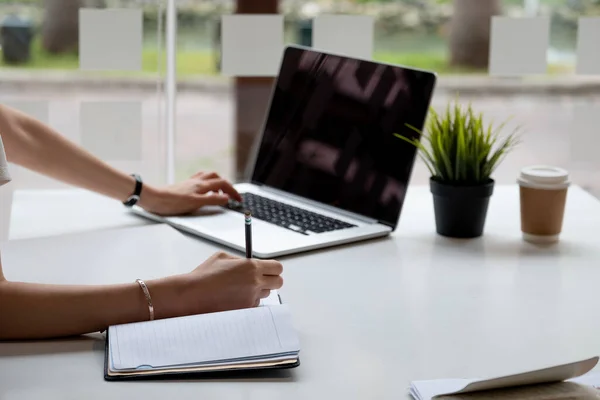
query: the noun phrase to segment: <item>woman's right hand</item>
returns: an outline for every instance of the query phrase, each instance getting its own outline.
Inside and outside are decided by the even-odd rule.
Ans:
[[[282,274],[283,270],[281,263],[271,260],[262,260],[242,258],[230,255],[223,252],[218,252],[204,262],[191,272],[173,277],[167,279],[169,290],[152,296],[154,301],[158,319],[162,306],[171,316],[176,316],[215,312],[254,307],[259,305],[261,299],[269,296],[271,290],[276,290],[281,288],[283,284]]]

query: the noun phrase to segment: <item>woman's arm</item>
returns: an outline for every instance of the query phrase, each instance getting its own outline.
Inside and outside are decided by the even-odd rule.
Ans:
[[[72,185],[93,191],[124,202],[131,194],[135,185],[134,177],[113,168],[84,149],[71,142],[51,128],[32,118],[16,110],[0,105],[0,132],[6,151],[8,161]],[[156,201],[157,192],[147,184],[140,199],[140,205]]]
[[[134,192],[135,182],[133,177],[112,167],[83,148],[73,143],[48,126],[13,109],[0,105],[0,134],[4,143],[8,161],[45,175],[78,187],[84,188],[120,201],[124,201]],[[225,205],[230,197],[240,201],[241,197],[231,184],[213,173],[207,174],[199,173],[186,181],[164,188],[157,188],[145,183],[140,197],[139,206],[157,214],[172,215],[190,212],[205,205]]]
[[[14,282],[4,279],[0,263],[0,340],[39,339],[77,335],[101,331],[112,325],[142,321],[147,321],[150,317],[148,305],[143,291],[137,282],[112,285],[58,285]],[[283,283],[281,277],[282,265],[275,261],[252,260],[218,253],[189,273],[158,279],[145,281],[151,296],[155,315],[155,319],[252,307],[258,305],[260,299],[268,296],[271,290],[279,289]]]
[[[102,331],[111,325],[149,320],[149,308],[138,283],[98,286],[70,285],[51,285],[3,281],[0,284],[0,340],[19,339],[34,339],[76,335]],[[169,288],[168,280],[145,282],[156,298],[164,298]],[[172,316],[162,306],[157,317]]]
[[[69,336],[101,331],[111,325],[149,320],[148,304],[142,290],[137,282],[115,285],[58,285],[10,282],[4,278],[0,260],[0,340],[48,338],[60,336]],[[163,318],[176,315],[177,311],[174,307],[178,295],[176,289],[178,276],[145,282],[157,302],[155,306],[157,311],[156,318]]]

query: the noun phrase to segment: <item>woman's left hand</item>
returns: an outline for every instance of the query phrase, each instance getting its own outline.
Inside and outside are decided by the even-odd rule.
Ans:
[[[214,206],[223,206],[227,204],[229,200],[242,201],[240,194],[236,191],[231,183],[222,178],[216,173],[209,173],[199,172],[187,180],[162,188],[156,188],[149,186],[145,186],[142,191],[138,205],[151,213],[163,216],[169,216],[187,214],[193,212],[202,207],[211,205]]]

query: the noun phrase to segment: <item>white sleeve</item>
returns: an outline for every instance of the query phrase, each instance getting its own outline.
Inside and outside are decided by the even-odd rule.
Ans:
[[[8,166],[5,152],[1,137],[0,135],[0,186],[10,182],[11,178],[8,170]]]

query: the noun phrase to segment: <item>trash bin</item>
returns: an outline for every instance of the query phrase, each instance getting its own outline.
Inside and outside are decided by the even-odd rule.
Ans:
[[[15,15],[10,15],[4,19],[0,25],[0,43],[2,48],[3,62],[11,64],[20,64],[29,61],[31,56],[31,43],[33,36],[33,27],[30,22]]]
[[[301,46],[312,47],[312,19],[303,19],[298,22],[298,42]]]

